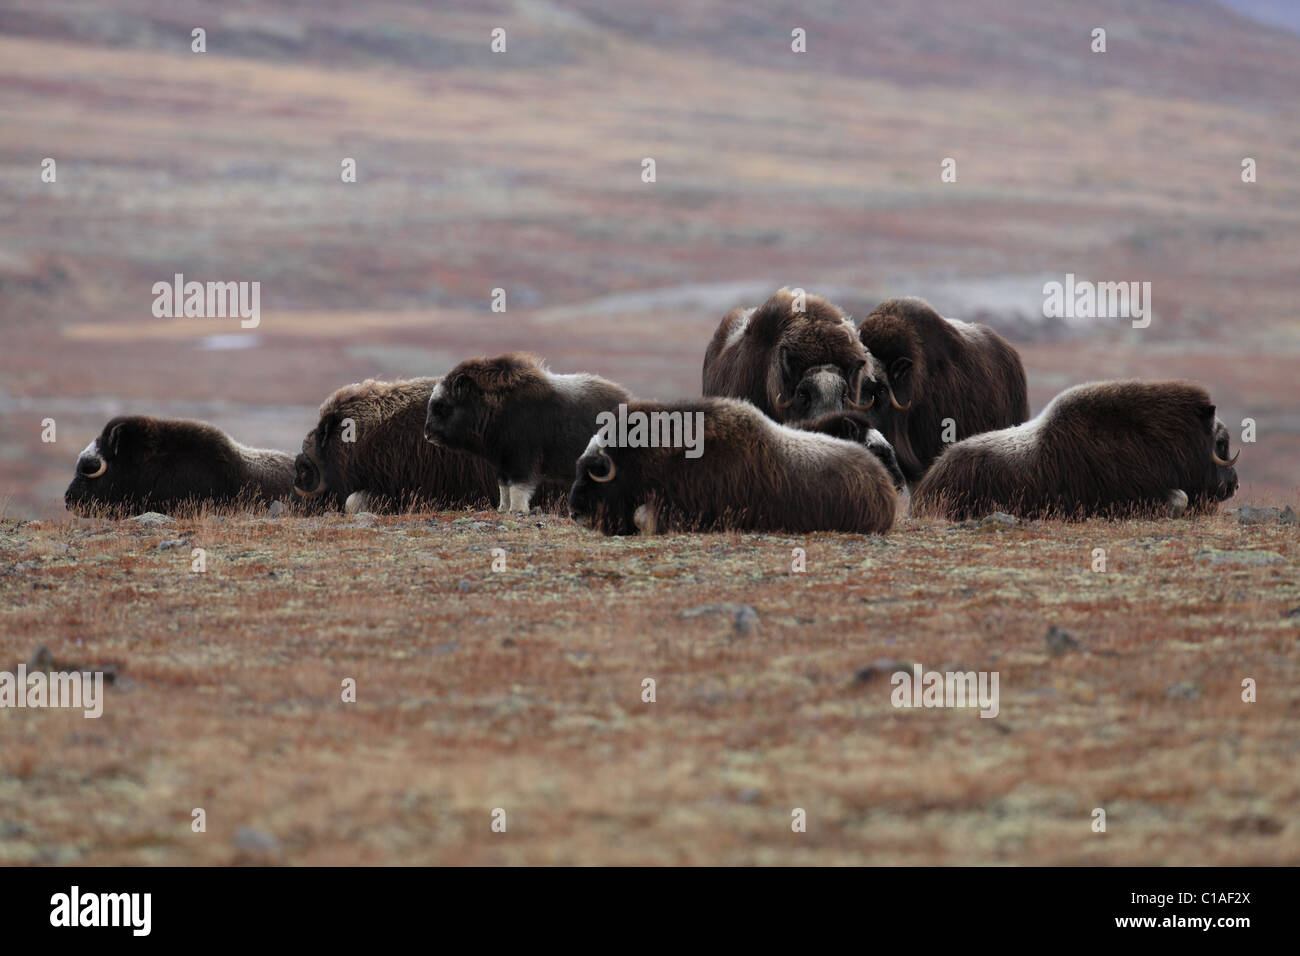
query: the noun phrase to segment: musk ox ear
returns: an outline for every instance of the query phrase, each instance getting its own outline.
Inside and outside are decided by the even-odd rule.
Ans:
[[[129,443],[129,428],[127,422],[121,420],[108,429],[104,440],[100,446],[101,450],[106,456],[115,458],[120,456],[124,447]]]
[[[1216,405],[1208,403],[1203,403],[1198,406],[1197,411],[1198,417],[1209,422],[1213,422],[1216,411]]]
[[[782,377],[786,381],[790,381],[794,379],[794,368],[793,357],[790,350],[786,345],[779,348],[779,359]]]
[[[462,372],[456,375],[450,384],[450,390],[453,396],[456,401],[464,401],[468,396],[471,388],[471,384],[468,375]]]

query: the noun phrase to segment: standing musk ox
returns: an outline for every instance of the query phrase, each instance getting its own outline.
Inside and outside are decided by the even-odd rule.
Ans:
[[[804,311],[795,311],[796,297],[789,289],[782,289],[758,308],[732,311],[720,324],[707,348],[703,368],[703,395],[745,399],[776,421],[791,423],[849,409],[866,409],[874,399],[874,393],[864,406],[859,404],[860,391],[870,376],[869,355],[859,339],[850,318],[830,302],[813,294],[804,296]]]
[[[296,463],[295,492],[304,499],[326,499],[350,512],[401,507],[483,508],[490,502],[495,486],[491,469],[472,456],[429,445],[421,438],[427,400],[440,379],[421,378],[388,382],[369,380],[340,388],[321,404],[317,425],[306,437]]]
[[[794,426],[802,430],[822,433],[845,440],[861,444],[879,460],[890,476],[896,489],[900,491],[905,487],[905,478],[899,465],[895,451],[865,412],[847,411],[825,415],[812,420],[801,422]]]
[[[1060,394],[1033,420],[1018,426],[971,437],[948,448],[921,481],[913,494],[913,512],[957,519],[976,517],[998,510],[1028,517],[1054,516],[1069,519],[1173,512],[1176,516],[1190,505],[1193,511],[1210,512],[1235,492],[1238,482],[1234,466],[1238,456],[1229,457],[1229,436],[1203,386],[1187,381],[1150,382],[1118,381],[1079,385]]]
[[[859,339],[872,356],[877,401],[870,414],[895,450],[907,481],[913,487],[945,448],[943,419],[952,418],[955,428],[951,441],[1025,422],[1029,417],[1026,377],[1019,355],[1011,345],[988,327],[942,318],[924,299],[899,297],[882,303],[862,321],[858,329]]]
[[[216,426],[192,420],[131,416],[113,418],[77,459],[76,476],[65,492],[65,507],[80,514],[105,509],[114,512],[129,510],[171,510],[180,505],[250,503],[292,499],[294,467],[290,453],[251,448],[238,443]]]
[[[495,469],[499,494],[498,511],[529,512],[532,497],[543,479],[563,483],[565,488],[573,482],[575,462],[598,425],[597,416],[632,400],[621,386],[591,374],[555,374],[546,369],[537,357],[521,352],[490,358],[474,358],[461,363],[446,376],[429,397],[423,435],[431,443],[481,456]]]
[[[703,415],[704,427],[701,458],[689,459],[680,447],[623,447],[604,444],[601,434],[592,437],[577,466],[578,475],[568,498],[572,518],[610,535],[673,530],[735,530],[798,533],[821,531],[884,533],[894,524],[897,495],[886,469],[865,446],[819,433],[793,429],[775,422],[744,401],[717,398],[670,404],[633,402],[627,413]]]

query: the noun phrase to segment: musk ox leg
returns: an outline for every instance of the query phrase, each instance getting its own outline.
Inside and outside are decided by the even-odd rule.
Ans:
[[[1166,500],[1169,516],[1175,518],[1182,517],[1187,508],[1189,499],[1186,493],[1179,489],[1174,489],[1168,492]]]
[[[367,493],[363,491],[357,491],[349,495],[346,499],[344,509],[347,514],[356,514],[368,510],[369,506],[369,497]]]
[[[658,533],[659,520],[657,508],[649,504],[642,504],[636,508],[633,517],[633,521],[639,533],[646,535],[654,535]]]
[[[511,497],[511,489],[509,484],[498,482],[499,492],[499,504],[496,510],[500,513],[504,513],[508,511]]]
[[[536,489],[536,484],[527,485],[519,484],[512,484],[509,489],[510,511],[527,514],[530,510],[530,504],[531,498]]]

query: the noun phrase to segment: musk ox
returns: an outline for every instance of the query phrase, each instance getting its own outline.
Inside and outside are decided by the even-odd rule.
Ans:
[[[481,456],[495,469],[499,495],[498,511],[529,511],[533,495],[544,478],[567,486],[573,482],[575,462],[598,424],[596,417],[632,400],[630,394],[617,384],[591,374],[554,374],[544,367],[537,357],[524,353],[514,353],[491,358],[474,358],[461,363],[446,376],[429,397],[423,435],[431,443]]]
[[[65,492],[65,505],[72,512],[143,510],[170,510],[185,504],[227,504],[291,500],[294,476],[293,456],[286,452],[251,448],[240,444],[217,427],[200,421],[136,416],[114,417],[78,457],[75,477]]]
[[[1079,385],[1058,395],[1036,418],[1022,425],[974,436],[947,448],[914,490],[912,512],[961,519],[1002,511],[1028,517],[1056,516],[1068,519],[1172,512],[1213,510],[1236,491],[1238,482],[1226,428],[1215,416],[1215,407],[1204,387],[1189,381],[1144,382],[1118,381]]]
[[[906,479],[913,487],[947,445],[982,432],[1010,427],[1029,419],[1026,377],[1019,355],[1012,346],[987,326],[946,319],[920,298],[897,298],[882,303],[859,324],[858,335],[872,357],[875,400],[870,415],[895,450]],[[953,419],[952,432],[945,437],[944,419]]]
[[[701,401],[664,404],[636,402],[629,406],[628,417],[641,413],[648,417],[703,414],[702,456],[692,459],[679,448],[664,445],[629,447],[608,444],[600,432],[591,438],[577,465],[577,476],[568,498],[572,518],[608,534],[678,530],[744,530],[800,533],[818,531],[883,533],[893,525],[898,495],[883,465],[863,445],[822,434],[786,427],[769,419],[747,402],[715,398]]]
[[[809,431],[817,432],[864,445],[881,463],[889,474],[896,489],[901,491],[905,486],[905,479],[893,448],[865,412],[847,411],[825,415],[812,420],[798,423],[795,427]]]
[[[301,498],[326,500],[350,512],[400,507],[485,508],[496,490],[492,470],[485,463],[469,455],[429,445],[421,439],[427,400],[440,379],[419,378],[395,381],[368,380],[338,389],[321,404],[317,426],[306,436],[296,462],[295,490]]]
[[[707,348],[703,368],[703,395],[745,399],[777,421],[791,423],[857,407],[864,380],[871,378],[868,352],[859,339],[850,318],[831,302],[814,295],[804,296],[804,311],[796,311],[796,294],[783,288],[758,308],[732,311],[720,324]]]

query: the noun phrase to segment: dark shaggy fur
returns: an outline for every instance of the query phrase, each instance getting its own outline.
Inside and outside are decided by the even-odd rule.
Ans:
[[[199,421],[134,416],[113,418],[78,459],[77,475],[65,492],[66,508],[79,514],[104,509],[111,511],[171,510],[184,504],[252,502],[293,499],[293,459],[290,453],[244,447],[215,426]]]
[[[727,399],[707,399],[693,403],[632,403],[628,412],[704,413],[703,456],[689,460],[679,448],[602,447],[599,435],[592,438],[578,463],[578,475],[568,498],[572,516],[608,534],[678,530],[748,530],[798,533],[820,531],[883,533],[893,525],[897,496],[890,478],[879,461],[863,445],[776,424],[748,403]]]
[[[908,484],[915,484],[945,448],[943,419],[954,419],[952,443],[980,433],[1017,425],[1029,419],[1026,377],[1019,355],[1011,345],[988,327],[942,318],[924,299],[902,298],[883,302],[859,324],[858,335],[873,358],[876,400],[870,412],[877,426],[894,447]]]
[[[791,423],[850,408],[857,401],[871,375],[867,352],[861,343],[848,316],[828,301],[815,295],[806,295],[804,312],[794,312],[794,294],[784,288],[756,309],[732,311],[720,324],[707,348],[703,368],[703,395],[743,398],[776,420]]]
[[[588,374],[558,375],[550,372],[533,355],[515,353],[497,357],[468,359],[452,370],[430,396],[423,432],[427,441],[483,457],[495,470],[500,498],[498,510],[528,511],[534,493],[544,478],[567,488],[573,479],[576,460],[597,428],[596,416],[631,400],[630,394],[613,382]]]
[[[321,405],[318,425],[305,437],[297,462],[296,492],[304,498],[329,500],[339,507],[347,507],[348,498],[356,492],[350,511],[414,507],[437,508],[485,508],[496,490],[492,470],[475,457],[429,445],[421,437],[427,401],[439,378],[420,378],[390,382],[369,380],[340,388]],[[353,442],[346,441],[345,423],[348,418],[354,422]]]
[[[1081,385],[1061,393],[1033,420],[1020,426],[978,435],[948,448],[913,492],[913,512],[961,519],[1002,511],[1027,517],[1053,516],[1075,518],[1166,512],[1179,491],[1193,511],[1211,511],[1235,492],[1238,482],[1235,468],[1214,463],[1212,455],[1228,460],[1228,435],[1205,388],[1188,381],[1151,382],[1121,381]]]
[[[896,489],[901,490],[905,485],[905,479],[892,446],[885,438],[865,412],[849,411],[828,414],[812,420],[798,423],[795,427],[805,430],[817,432],[864,445],[881,463],[889,474]]]

